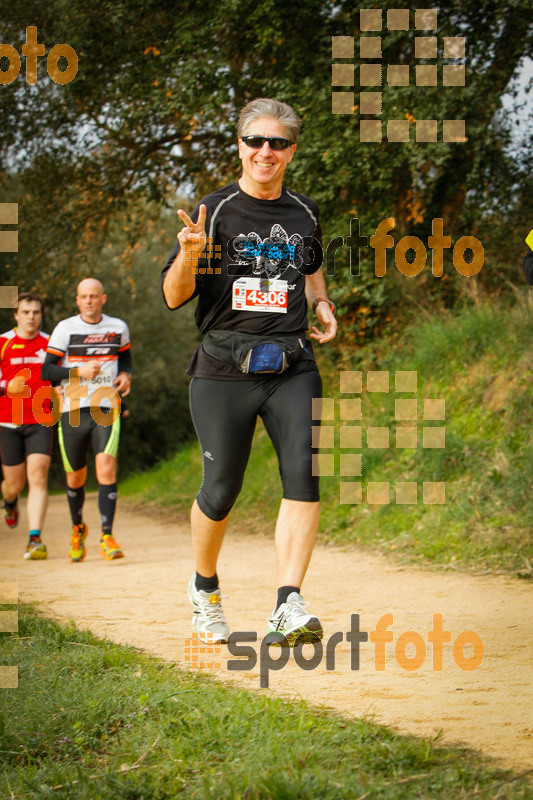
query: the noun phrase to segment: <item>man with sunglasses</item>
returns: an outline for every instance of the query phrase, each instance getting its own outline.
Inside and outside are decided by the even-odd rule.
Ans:
[[[242,174],[239,180],[205,197],[190,216],[181,209],[177,213],[185,225],[162,273],[163,294],[168,307],[175,310],[197,296],[196,321],[205,338],[189,363],[191,412],[203,454],[204,480],[190,513],[196,566],[188,591],[193,608],[193,629],[204,642],[226,642],[230,631],[221,608],[217,561],[231,509],[240,491],[258,415],[262,419],[278,456],[283,492],[275,533],[278,567],[278,598],[269,621],[269,632],[281,634],[289,644],[323,638],[320,620],[308,612],[300,591],[316,538],[319,514],[318,480],[312,465],[313,398],[321,398],[322,388],[310,341],[306,337],[308,304],[312,307],[323,330],[313,326],[309,337],[322,344],[336,337],[334,307],[328,299],[321,270],[322,253],[317,205],[311,200],[284,187],[283,175],[294,154],[301,121],[289,105],[263,97],[247,104],[240,114],[238,130]]]

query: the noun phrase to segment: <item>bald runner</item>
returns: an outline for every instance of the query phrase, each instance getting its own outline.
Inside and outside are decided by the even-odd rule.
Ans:
[[[68,558],[74,563],[82,561],[86,554],[85,541],[89,530],[83,519],[83,510],[87,472],[87,452],[90,444],[95,456],[95,467],[98,486],[98,504],[101,520],[100,553],[107,561],[122,558],[124,554],[112,534],[117,498],[117,457],[120,434],[119,397],[126,397],[130,391],[131,360],[129,331],[125,321],[105,314],[101,311],[107,300],[102,283],[94,278],[88,278],[81,281],[77,288],[76,303],[80,313],[58,323],[50,337],[42,370],[42,378],[59,385],[64,401],[62,413],[58,428],[58,437],[66,477],[68,502],[73,526]]]

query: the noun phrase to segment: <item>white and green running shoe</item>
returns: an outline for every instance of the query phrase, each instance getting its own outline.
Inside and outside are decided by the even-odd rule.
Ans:
[[[306,609],[309,604],[295,591],[288,595],[286,602],[281,604],[279,608],[273,612],[269,620],[269,633],[278,633],[283,635],[289,645],[293,645],[297,639],[299,644],[314,642],[322,639],[323,635],[322,625],[317,617],[307,613]]]
[[[201,641],[207,644],[218,644],[227,643],[229,635],[229,628],[222,609],[220,589],[218,588],[210,592],[196,589],[194,573],[188,585],[188,596],[194,610],[192,621],[193,630]]]

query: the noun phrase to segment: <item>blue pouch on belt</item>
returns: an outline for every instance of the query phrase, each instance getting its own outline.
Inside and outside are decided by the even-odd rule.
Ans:
[[[237,367],[244,374],[271,373],[281,373],[301,358],[306,349],[305,344],[305,332],[289,334],[275,334],[266,341],[267,337],[245,333],[213,329],[206,334],[202,343],[202,348],[208,355]]]
[[[286,367],[285,353],[279,346],[273,343],[265,343],[254,347],[250,350],[241,366],[241,371],[249,373],[272,372],[280,373],[284,371]]]

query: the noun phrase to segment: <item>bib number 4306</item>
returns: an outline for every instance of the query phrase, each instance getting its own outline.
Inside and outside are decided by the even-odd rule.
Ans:
[[[247,291],[247,302],[255,304],[263,305],[267,304],[273,306],[286,307],[287,296],[285,292],[279,292],[271,291],[267,293],[265,292],[260,292],[256,290]]]
[[[286,281],[278,280],[265,281],[255,277],[243,277],[234,282],[233,287],[232,307],[234,310],[270,312],[277,313],[287,313],[287,306],[288,286]]]

